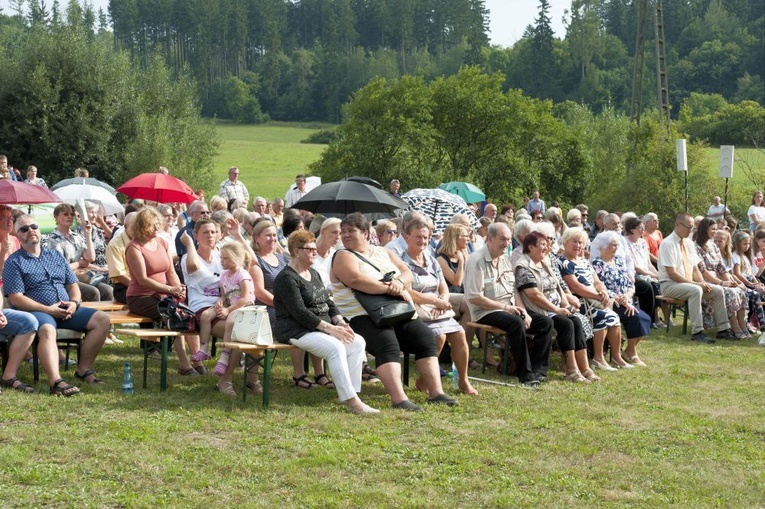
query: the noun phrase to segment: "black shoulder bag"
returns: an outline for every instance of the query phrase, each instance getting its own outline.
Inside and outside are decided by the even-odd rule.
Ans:
[[[400,297],[386,294],[371,294],[357,290],[352,289],[356,298],[359,302],[375,325],[379,327],[391,327],[410,320],[415,316],[416,312],[414,305]],[[348,251],[364,262],[368,264],[384,276],[379,281],[386,282],[393,280],[394,272],[384,273],[369,260],[360,254],[352,250],[348,249]]]

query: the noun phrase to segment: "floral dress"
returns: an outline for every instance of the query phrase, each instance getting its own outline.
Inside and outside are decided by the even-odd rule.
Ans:
[[[753,326],[758,329],[765,325],[765,311],[760,304],[762,297],[759,292],[751,288],[747,288],[746,292],[747,294],[749,310],[748,319]],[[736,265],[740,265],[740,274],[751,283],[755,283],[759,282],[753,277],[751,261],[747,256],[741,256],[734,252],[730,261],[730,269]]]
[[[573,275],[580,284],[587,286],[594,287],[594,274],[593,269],[587,260],[581,259],[574,261],[561,257],[561,274],[564,278],[569,275]],[[589,313],[589,316],[592,321],[593,331],[599,331],[611,327],[620,326],[620,320],[618,315],[611,309],[599,309],[593,306],[588,306],[583,297],[580,312],[586,315]]]
[[[729,273],[723,262],[721,252],[710,238],[706,245],[706,250],[699,245],[695,244],[697,255],[700,261],[698,267],[701,272],[709,271],[716,274],[719,277]],[[739,288],[723,287],[725,299],[726,311],[728,316],[732,316],[738,311],[748,307],[748,299],[745,292]],[[709,323],[714,323],[714,311],[710,303],[702,301],[705,326]]]
[[[652,321],[651,317],[638,307],[634,294],[635,286],[634,281],[629,277],[624,259],[617,255],[613,260],[613,263],[609,263],[600,258],[596,258],[592,263],[595,272],[604,284],[611,298],[618,296],[632,293],[633,304],[637,312],[631,316],[627,314],[627,309],[615,303],[615,310],[619,316],[629,340],[649,335]]]

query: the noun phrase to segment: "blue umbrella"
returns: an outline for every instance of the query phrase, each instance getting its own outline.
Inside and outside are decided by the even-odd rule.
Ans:
[[[463,198],[466,203],[476,203],[486,201],[486,196],[479,188],[472,184],[464,182],[450,182],[446,184],[442,184],[439,188],[443,189],[450,193],[455,194]]]

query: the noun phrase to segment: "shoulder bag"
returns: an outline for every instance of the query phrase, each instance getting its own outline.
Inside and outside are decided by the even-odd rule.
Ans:
[[[353,289],[354,295],[375,325],[379,327],[391,327],[410,320],[415,316],[416,312],[415,308],[412,303],[403,299],[403,298],[386,294],[371,294]],[[381,270],[360,254],[350,249],[348,251],[372,267],[383,275],[382,281],[391,281],[393,274],[391,273],[383,274]]]
[[[169,330],[181,332],[196,333],[196,317],[194,312],[186,305],[178,301],[175,297],[169,295],[161,298],[157,304],[158,313],[160,314],[163,327]]]

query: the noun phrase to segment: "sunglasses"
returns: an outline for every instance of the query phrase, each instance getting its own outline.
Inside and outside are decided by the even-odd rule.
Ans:
[[[385,233],[391,235],[398,235],[398,231],[396,230],[385,230]]]
[[[200,211],[198,212],[202,215],[211,215],[212,212],[210,211]]]
[[[20,227],[17,231],[20,233],[27,233],[30,229],[35,231],[39,229],[39,226],[36,224],[29,224],[31,225],[27,225]]]

